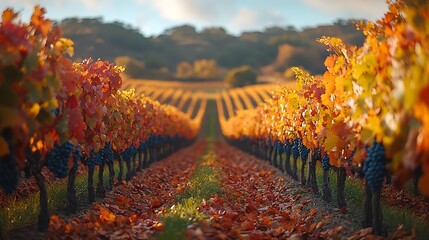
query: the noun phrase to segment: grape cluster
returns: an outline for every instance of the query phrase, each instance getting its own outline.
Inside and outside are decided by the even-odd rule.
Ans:
[[[293,158],[296,159],[299,157],[300,153],[299,147],[300,143],[300,140],[297,138],[296,137],[293,141],[293,143],[291,149]]]
[[[371,190],[375,190],[380,189],[386,172],[385,163],[384,165],[385,155],[385,150],[384,146],[380,143],[374,142],[372,146],[368,148],[367,156],[363,166],[363,171],[367,180],[367,182]]]
[[[68,141],[61,145],[55,144],[54,148],[49,152],[46,158],[46,161],[48,169],[53,173],[55,177],[59,178],[63,178],[67,176],[68,172],[68,162],[73,150],[73,144],[69,141]]]
[[[122,159],[125,161],[129,161],[131,159],[131,155],[132,156],[130,147],[128,148],[121,153]]]
[[[94,170],[95,166],[96,165],[100,165],[102,162],[100,151],[96,153],[92,150],[91,149],[90,156],[85,159],[84,164],[87,165],[90,170]]]
[[[130,150],[130,155],[133,156],[135,156],[137,153],[137,149],[133,146],[135,145],[132,145],[128,148],[130,149],[129,152]]]
[[[285,151],[282,143],[278,140],[277,141],[276,139],[275,144],[278,154],[281,154]]]
[[[105,163],[112,162],[114,160],[114,156],[113,151],[112,151],[110,142],[109,142],[105,144],[104,148],[100,149],[100,152],[99,150],[98,154],[100,157],[100,163],[98,165]]]
[[[330,159],[328,155],[329,154],[324,153],[326,154],[323,156],[321,160],[322,162],[322,169],[326,171],[328,171],[330,168]]]
[[[321,157],[322,153],[322,152],[320,148],[316,148],[315,150],[314,148],[312,159],[313,157],[313,161],[321,160],[322,156]]]
[[[150,138],[150,145],[153,146],[157,146],[159,143],[159,137],[156,135],[151,135]]]
[[[19,180],[19,174],[14,156],[11,153],[7,155],[0,158],[0,187],[2,187],[5,191],[8,194],[12,193],[15,190]]]
[[[78,160],[82,158],[82,154],[80,150],[76,148],[74,152],[73,153],[73,163],[75,168],[78,168],[79,165]]]
[[[301,156],[301,160],[305,162],[306,161],[307,161],[310,150],[300,141],[299,144],[299,155]]]
[[[286,140],[286,142],[284,146],[284,150],[287,154],[291,154],[291,151],[292,145],[289,140]]]
[[[138,149],[140,152],[145,150],[147,147],[147,146],[146,142],[141,142],[138,148]]]

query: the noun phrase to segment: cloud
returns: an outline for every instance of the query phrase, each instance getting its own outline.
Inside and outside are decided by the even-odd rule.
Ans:
[[[216,22],[221,21],[225,14],[230,13],[231,5],[234,5],[234,1],[228,0],[183,0],[179,1],[165,0],[158,0],[154,1],[150,0],[133,0],[137,3],[144,4],[149,4],[157,10],[163,18],[172,21],[191,22],[195,22],[207,24],[213,24]]]
[[[342,1],[334,0],[303,0],[309,6],[317,9],[329,14],[339,14],[343,13],[346,15],[353,17],[366,16],[372,19],[378,18],[382,16],[385,11],[386,13],[387,7],[386,2],[383,0],[340,0]]]
[[[260,29],[267,26],[278,25],[282,25],[286,23],[286,18],[284,14],[276,9],[268,8],[259,8],[255,6],[238,6],[238,0],[183,0],[179,1],[165,0],[159,0],[155,1],[147,0],[134,0],[137,4],[153,7],[163,19],[177,23],[189,23],[197,25],[214,26],[223,26],[234,32],[240,32],[244,30],[253,30]]]
[[[279,11],[275,10],[260,10],[258,11],[247,8],[240,8],[235,14],[231,22],[232,30],[254,30],[263,28],[268,26],[279,25],[284,25],[286,22],[286,16]]]
[[[65,7],[72,6],[76,4],[76,2],[81,5],[90,10],[98,9],[112,4],[111,0],[98,1],[100,0],[6,0],[6,4],[15,8],[24,7],[22,8],[28,9],[32,9],[35,5],[39,5],[44,7],[46,8],[54,6],[55,7]]]

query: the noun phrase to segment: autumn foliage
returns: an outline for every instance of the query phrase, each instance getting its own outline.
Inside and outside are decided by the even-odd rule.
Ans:
[[[295,67],[297,83],[296,89],[284,89],[277,92],[264,104],[254,110],[248,110],[227,121],[222,127],[225,136],[232,139],[250,138],[255,141],[269,141],[272,145],[276,139],[284,144],[295,138],[300,138],[308,149],[322,148],[329,156],[332,166],[351,168],[349,158],[353,158],[353,164],[357,165],[362,164],[366,156],[365,146],[369,146],[375,141],[383,144],[386,149],[386,158],[391,160],[388,165],[391,172],[395,174],[397,183],[400,184],[414,176],[415,169],[420,168],[424,171],[419,183],[420,192],[429,196],[429,165],[426,160],[429,152],[427,121],[429,101],[426,100],[429,84],[427,62],[429,58],[427,32],[428,21],[415,20],[420,16],[427,16],[429,4],[416,1],[397,1],[389,5],[389,10],[384,17],[376,22],[358,23],[366,37],[363,47],[347,46],[340,38],[324,37],[318,40],[327,46],[329,51],[334,53],[325,59],[326,73],[321,77],[313,77]]]

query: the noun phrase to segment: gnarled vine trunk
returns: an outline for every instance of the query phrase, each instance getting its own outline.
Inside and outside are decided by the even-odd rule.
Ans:
[[[143,168],[147,168],[148,167],[150,163],[149,162],[149,150],[147,147],[144,151],[143,162]]]
[[[113,188],[115,172],[114,167],[114,162],[112,161],[108,162],[107,164],[109,171],[109,177],[108,184],[106,188],[109,191],[111,191]]]
[[[301,160],[301,184],[304,186],[306,186],[305,168],[306,167],[307,159],[303,160]]]
[[[309,165],[308,180],[308,185],[310,186],[314,193],[318,194],[319,192],[317,183],[316,166],[317,160],[314,156],[310,155]]]
[[[76,213],[77,209],[78,200],[77,199],[75,186],[75,182],[77,170],[77,167],[73,166],[69,171],[68,177],[67,188],[68,209],[68,212],[71,213]]]
[[[138,154],[138,165],[137,172],[141,172],[143,169],[143,151],[139,151]]]
[[[46,187],[40,169],[38,169],[34,175],[37,184],[40,192],[40,210],[38,218],[38,223],[37,230],[40,232],[46,232],[48,228],[49,224],[49,223],[48,200]]]
[[[131,158],[129,159],[125,159],[125,161],[127,169],[126,176],[125,180],[128,181],[132,178],[132,173],[131,164],[132,160]]]
[[[281,173],[285,173],[285,164],[284,164],[282,155],[284,154],[280,153],[278,154],[279,156],[279,169],[283,172]]]
[[[337,170],[337,200],[339,208],[347,208],[347,204],[345,200],[345,194],[344,194],[346,175],[346,171],[344,167],[339,167]]]
[[[88,201],[91,203],[95,201],[95,192],[93,180],[94,170],[96,168],[92,167],[89,167],[88,170]]]
[[[117,179],[118,183],[118,184],[122,184],[124,169],[123,165],[123,161],[122,156],[119,156],[118,159],[119,171]]]
[[[330,203],[331,201],[332,203],[332,195],[329,180],[329,170],[323,170],[323,182],[322,199],[325,201]]]
[[[99,165],[98,180],[96,191],[96,195],[99,197],[104,197],[106,193],[106,189],[104,185],[104,168],[105,164],[103,163]]]
[[[277,151],[277,147],[274,147],[273,150],[272,158],[271,162],[272,160],[271,164],[276,168],[278,168],[277,159],[278,152]]]
[[[364,215],[363,228],[373,227],[373,233],[377,235],[387,237],[387,230],[383,223],[383,218],[381,206],[381,187],[377,189],[371,189],[368,185],[367,181],[365,181],[365,196],[364,211]]]
[[[296,180],[298,180],[298,169],[297,164],[298,164],[297,162],[298,158],[293,157],[293,168],[292,177]]]
[[[285,164],[285,170],[288,175],[292,176],[291,164],[290,163],[291,153],[286,152],[285,157],[285,161],[284,166]]]

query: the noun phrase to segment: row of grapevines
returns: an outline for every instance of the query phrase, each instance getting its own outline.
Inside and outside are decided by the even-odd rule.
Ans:
[[[87,59],[79,63],[72,63],[65,55],[73,55],[73,41],[62,38],[60,29],[54,27],[52,22],[44,17],[45,11],[42,7],[36,6],[28,24],[18,19],[18,14],[11,9],[3,10],[0,26],[0,180],[0,187],[9,193],[15,190],[20,177],[20,171],[23,170],[35,177],[41,190],[41,204],[42,212],[47,212],[46,192],[40,170],[46,165],[58,177],[66,177],[70,169],[76,169],[79,160],[93,170],[94,166],[102,164],[103,158],[113,159],[115,155],[120,158],[128,158],[135,149],[174,143],[178,139],[193,140],[198,133],[200,122],[193,121],[185,114],[173,107],[161,104],[142,95],[136,96],[133,90],[127,91],[120,90],[122,83],[121,73],[124,69],[106,61]],[[48,215],[39,220],[39,229],[47,229]]]
[[[277,143],[284,149],[288,146],[302,146],[314,152],[321,152],[318,158],[328,159],[331,165],[350,173],[354,166],[361,167],[366,180],[367,193],[365,226],[372,226],[377,234],[383,234],[382,219],[379,203],[380,191],[387,170],[394,175],[395,182],[400,186],[418,171],[422,174],[418,183],[420,191],[429,197],[429,130],[429,103],[428,99],[429,83],[429,18],[429,3],[415,0],[399,0],[389,4],[389,9],[382,19],[375,22],[363,22],[358,24],[367,38],[361,47],[347,45],[341,39],[328,37],[318,39],[334,53],[325,59],[326,71],[322,77],[313,77],[295,68],[297,83],[296,89],[279,91],[261,107],[238,115],[224,124],[224,134],[231,139],[244,139],[278,148]]]

